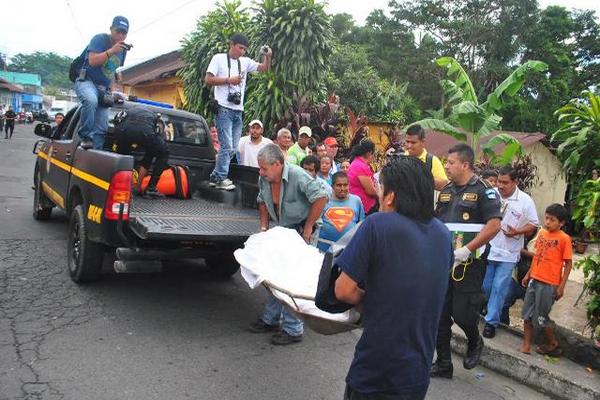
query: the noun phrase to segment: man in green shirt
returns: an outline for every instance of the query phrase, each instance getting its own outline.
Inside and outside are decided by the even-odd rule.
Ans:
[[[284,161],[283,153],[276,144],[268,144],[259,151],[258,156],[259,172],[260,176],[258,184],[259,192],[257,198],[260,220],[261,231],[266,231],[269,227],[270,220],[283,227],[295,229],[300,233],[306,242],[315,246],[319,235],[320,216],[329,198],[320,183],[298,166],[289,164]],[[275,332],[270,342],[277,345],[286,345],[302,341],[303,329],[303,323],[282,305],[274,296],[270,294],[261,317],[249,327],[251,332],[258,333]]]
[[[295,165],[300,166],[301,160],[309,154],[308,143],[309,145],[312,135],[312,130],[307,126],[302,126],[299,131],[298,141],[292,146],[288,149],[287,158],[287,162]]]

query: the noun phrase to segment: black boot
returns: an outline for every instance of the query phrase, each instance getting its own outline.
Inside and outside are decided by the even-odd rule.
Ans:
[[[158,191],[156,187],[157,186],[152,185],[152,186],[149,185],[145,191],[144,193],[144,197],[156,199],[157,198],[163,198],[166,196],[165,195]]]
[[[483,339],[480,335],[475,346],[471,346],[467,349],[467,353],[463,361],[463,365],[465,369],[471,369],[475,368],[478,364],[481,356],[484,345]]]
[[[451,360],[442,360],[438,359],[434,364],[433,362],[432,368],[430,374],[431,377],[436,377],[449,379],[453,379],[453,365]]]

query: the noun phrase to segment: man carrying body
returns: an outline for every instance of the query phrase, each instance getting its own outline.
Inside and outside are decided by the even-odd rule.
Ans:
[[[228,53],[220,53],[213,56],[207,69],[204,82],[208,86],[214,86],[214,97],[218,104],[218,108],[215,118],[220,146],[217,156],[215,166],[209,178],[209,184],[220,189],[229,190],[235,189],[235,185],[228,177],[230,163],[236,152],[242,131],[242,116],[244,108],[244,99],[247,74],[257,71],[262,72],[270,69],[272,53],[268,47],[261,64],[249,58],[244,56],[249,45],[247,37],[241,34],[235,34],[230,37]]]
[[[309,151],[308,146],[310,142],[312,135],[311,129],[307,126],[303,126],[299,128],[298,137],[298,141],[288,149],[288,153],[287,162],[295,165],[299,166],[303,158],[309,155]]]
[[[425,131],[420,125],[416,124],[410,126],[407,130],[406,134],[405,145],[406,150],[405,154],[419,158],[422,161],[430,168],[434,178],[435,188],[436,190],[440,190],[449,182],[442,164],[438,157],[427,152],[424,146],[425,144]]]
[[[320,218],[323,209],[327,201],[327,196],[318,181],[311,178],[307,173],[297,166],[286,163],[278,146],[270,143],[258,152],[259,176],[259,193],[257,199],[260,218],[261,231],[266,231],[269,227],[269,221],[272,220],[280,226],[295,229],[300,233],[306,242],[314,245],[319,232]],[[272,344],[284,345],[301,342],[303,333],[303,323],[298,319],[270,294],[262,316],[249,326],[250,331],[257,333],[276,332],[271,339]]]
[[[455,261],[439,325],[436,348],[437,358],[431,370],[431,376],[451,379],[453,375],[450,341],[453,321],[465,332],[468,341],[467,352],[463,362],[464,369],[473,369],[478,363],[483,347],[483,340],[479,334],[478,325],[479,313],[483,305],[484,299],[481,289],[485,265],[484,258],[473,258],[471,254],[489,242],[500,230],[500,202],[496,191],[474,174],[473,166],[474,160],[474,151],[467,145],[462,143],[450,148],[446,165],[446,171],[451,182],[441,190],[437,203],[436,216],[446,223],[485,224],[471,241],[454,250]]]
[[[110,34],[99,34],[94,36],[84,52],[84,61],[75,84],[75,91],[79,100],[82,104],[80,121],[81,125],[78,134],[81,140],[81,147],[85,149],[93,148],[99,150],[103,148],[108,125],[108,107],[99,103],[99,98],[110,91],[113,79],[120,82],[120,75],[115,71],[124,64],[126,52],[130,47],[124,43],[128,33],[129,23],[126,17],[116,16],[113,20],[110,30]]]
[[[539,223],[535,206],[532,198],[518,188],[518,178],[515,169],[509,165],[501,168],[498,174],[497,187],[501,197],[503,219],[501,225],[501,230],[490,242],[490,250],[483,286],[483,290],[488,300],[485,318],[486,323],[483,332],[484,338],[494,338],[495,330],[499,324],[503,305],[511,283],[512,272],[520,258],[520,252],[524,245],[524,235],[531,235]]]
[[[260,150],[267,145],[272,143],[271,140],[263,136],[263,126],[261,120],[252,120],[249,125],[249,135],[242,137],[239,142],[238,146],[238,150],[240,157],[240,163],[243,165],[259,168],[257,157]]]

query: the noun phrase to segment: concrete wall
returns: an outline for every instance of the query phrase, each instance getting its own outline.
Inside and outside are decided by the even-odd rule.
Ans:
[[[567,185],[561,164],[556,156],[542,143],[539,142],[525,148],[525,152],[531,156],[533,164],[538,168],[537,174],[538,178],[537,184],[531,189],[531,195],[536,205],[537,212],[541,223],[543,222],[544,211],[547,206],[553,203],[558,203],[563,204]]]

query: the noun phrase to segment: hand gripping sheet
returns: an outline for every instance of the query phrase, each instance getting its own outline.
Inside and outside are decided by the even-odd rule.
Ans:
[[[241,267],[241,274],[252,290],[262,284],[280,301],[302,319],[312,329],[319,333],[326,334],[332,334],[350,330],[360,327],[356,323],[360,317],[359,313],[354,309],[338,314],[333,314],[322,311],[315,306],[314,297],[316,292],[320,269],[323,261],[323,255],[316,247],[308,245],[295,230],[281,227],[276,227],[267,231],[251,235],[245,243],[244,248],[235,251],[234,255]]]

